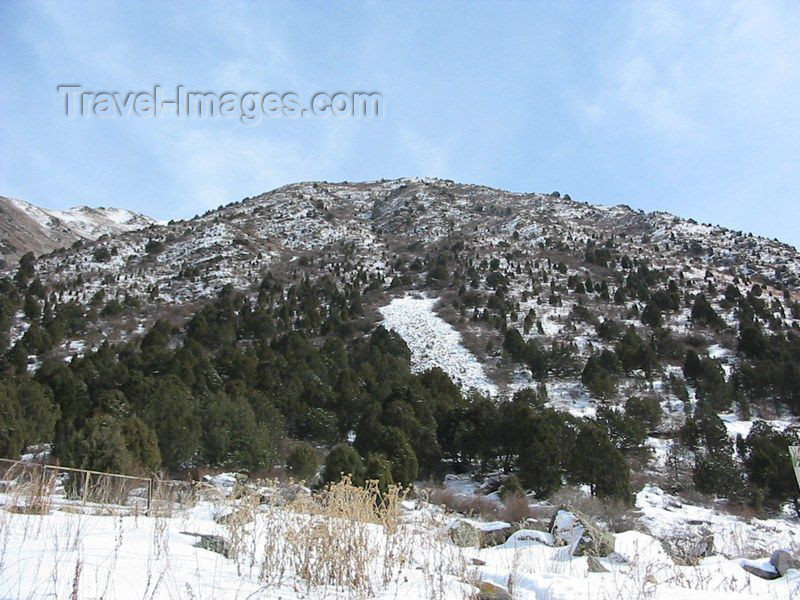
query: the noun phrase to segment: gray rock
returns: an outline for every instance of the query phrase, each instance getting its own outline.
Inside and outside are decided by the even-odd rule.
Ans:
[[[450,527],[449,531],[451,540],[456,546],[463,547],[480,547],[481,543],[481,533],[475,526],[468,522],[463,520],[459,520]]]
[[[518,528],[505,524],[508,526],[482,530],[480,525],[461,518],[450,526],[450,537],[454,544],[460,547],[476,547],[483,548],[495,546],[505,543],[508,539]]]
[[[589,556],[587,561],[589,572],[598,573],[606,573],[610,572],[600,561],[597,557],[593,556]]]
[[[746,571],[750,573],[763,579],[769,580],[773,580],[778,578],[781,576],[779,574],[774,572],[765,570],[753,565],[744,562],[741,566]]]
[[[222,555],[227,558],[233,558],[233,550],[229,542],[222,537],[217,535],[200,534],[200,540],[195,545],[195,547],[215,552]]]
[[[513,600],[512,596],[510,595],[508,591],[492,583],[482,581],[477,584],[478,589],[477,600]]]
[[[770,559],[770,564],[776,569],[780,576],[785,576],[787,571],[790,569],[800,569],[800,560],[796,559],[788,552],[784,550],[776,550],[772,555]]]

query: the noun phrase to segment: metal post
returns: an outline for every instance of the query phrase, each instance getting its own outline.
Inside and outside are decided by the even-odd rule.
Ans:
[[[150,514],[152,501],[153,491],[153,481],[152,477],[148,479],[148,485],[147,506],[147,510],[146,514],[149,516]]]

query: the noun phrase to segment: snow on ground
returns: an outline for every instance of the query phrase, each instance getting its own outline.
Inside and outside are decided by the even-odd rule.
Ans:
[[[94,515],[57,511],[44,515],[24,515],[0,511],[0,597],[8,600],[56,598],[157,599],[197,598],[310,600],[360,597],[456,600],[470,597],[475,589],[466,582],[480,582],[511,591],[515,599],[636,598],[727,600],[738,598],[794,598],[800,589],[800,572],[794,571],[775,581],[762,580],[743,571],[740,560],[714,556],[694,567],[676,566],[655,538],[635,530],[616,535],[616,554],[594,560],[609,572],[591,572],[589,558],[571,556],[571,546],[553,547],[552,536],[542,531],[520,530],[499,546],[484,548],[458,548],[449,541],[448,519],[437,509],[426,505],[402,511],[400,528],[393,533],[375,524],[363,524],[355,529],[373,552],[367,555],[365,575],[373,584],[367,594],[329,585],[309,586],[300,575],[310,554],[290,541],[287,531],[298,532],[292,525],[321,527],[318,517],[267,506],[241,532],[243,543],[239,560],[196,546],[203,535],[230,535],[230,530],[218,523],[219,506],[205,501],[170,518],[111,514]],[[640,494],[640,504],[649,504],[655,512],[660,494],[651,489]],[[475,522],[479,529],[492,530],[504,524]],[[768,553],[754,558],[762,565]],[[344,525],[340,531],[351,532],[352,526]],[[307,541],[318,540],[315,532]]]
[[[436,367],[442,368],[463,390],[474,389],[493,395],[497,394],[497,387],[487,376],[481,363],[463,346],[461,336],[458,331],[436,314],[433,309],[439,299],[409,294],[401,298],[395,298],[387,305],[378,309],[383,318],[386,329],[393,330],[403,338],[411,352],[411,364],[413,372],[420,372]]]
[[[773,581],[761,580],[745,573],[737,561],[724,560],[695,567],[681,567],[674,564],[657,541],[647,535],[633,531],[617,535],[617,552],[615,557],[597,560],[610,573],[595,573],[589,571],[589,560],[585,557],[570,557],[569,547],[551,547],[540,542],[537,535],[527,536],[522,530],[503,545],[479,551],[478,557],[487,563],[479,569],[481,579],[505,589],[512,582],[513,598],[532,599],[573,600],[577,598],[642,598],[677,599],[789,598],[797,591],[800,580],[800,573],[795,572],[789,577]]]
[[[369,552],[364,574],[369,580],[369,594],[331,585],[309,586],[300,574],[321,548],[314,549],[315,534],[309,535],[303,548],[283,531],[299,531],[291,522],[315,532],[312,516],[276,509],[257,515],[241,534],[247,541],[247,548],[241,547],[238,560],[197,545],[205,534],[231,539],[230,531],[218,522],[218,505],[203,502],[170,518],[136,515],[94,515],[57,511],[41,516],[0,512],[0,598],[34,600],[50,598],[102,598],[110,600],[146,599],[223,599],[227,600],[278,599],[286,600],[367,597],[382,599],[399,598],[427,598],[436,578],[442,593],[435,598],[458,600],[469,596],[469,586],[448,571],[444,558],[461,552],[456,547],[431,540],[430,547],[410,529],[407,537],[391,540],[381,526],[367,523],[348,531],[356,531]],[[413,552],[410,541],[420,544],[417,553],[402,556],[392,542],[403,542],[403,552]],[[330,565],[349,560],[338,553]],[[396,552],[385,562],[384,557],[389,550]],[[340,543],[346,547],[351,540],[341,539]]]
[[[775,549],[800,549],[800,525],[797,518],[788,517],[784,519],[751,519],[747,520],[709,508],[686,504],[655,486],[647,486],[636,495],[636,506],[642,513],[641,521],[645,524],[652,534],[659,538],[670,538],[686,536],[698,538],[701,531],[713,532],[715,552],[728,557],[769,556]]]

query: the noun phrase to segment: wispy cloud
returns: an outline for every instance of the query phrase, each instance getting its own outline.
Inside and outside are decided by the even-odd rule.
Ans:
[[[690,138],[695,143],[714,136],[715,125],[723,118],[746,113],[749,118],[771,117],[776,106],[782,106],[787,97],[794,97],[800,83],[800,38],[797,33],[800,22],[796,5],[766,0],[760,1],[675,3],[671,2],[633,3],[624,21],[629,25],[620,33],[618,46],[603,54],[599,67],[605,81],[595,98],[584,103],[583,108],[587,117],[596,121],[606,119],[616,123],[634,118],[642,128],[674,140]]]

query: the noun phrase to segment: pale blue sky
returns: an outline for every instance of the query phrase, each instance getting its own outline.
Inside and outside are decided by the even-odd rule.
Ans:
[[[406,176],[433,176],[523,191],[560,191],[582,201],[667,211],[800,244],[800,4],[794,1],[698,2],[379,3],[82,3],[4,2],[0,2],[0,73],[0,192],[58,209],[76,204],[122,206],[165,219],[184,217],[294,181],[379,179]],[[251,128],[233,119],[68,119],[56,87],[70,82],[95,91],[142,91],[157,84],[203,90],[296,92],[377,91],[384,95],[385,117],[371,120],[324,118],[266,120]]]

